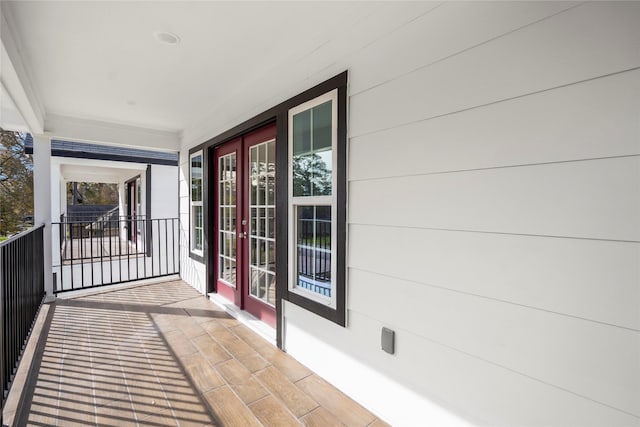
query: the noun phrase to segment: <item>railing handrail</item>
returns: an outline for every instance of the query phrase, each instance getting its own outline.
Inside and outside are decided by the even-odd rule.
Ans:
[[[147,220],[146,215],[136,215],[134,216],[119,216],[112,219],[104,219],[100,218],[94,219],[79,219],[69,220],[65,218],[63,221],[52,222],[52,224],[79,224],[98,223],[102,223],[115,222],[120,221]],[[167,218],[170,219],[178,219],[176,218]],[[160,218],[164,220],[166,218]],[[151,220],[155,220],[155,218]]]
[[[2,242],[0,242],[0,247],[2,247],[14,241],[35,231],[46,226],[45,225],[44,223],[37,226],[32,227],[17,234],[13,235],[6,240]]]

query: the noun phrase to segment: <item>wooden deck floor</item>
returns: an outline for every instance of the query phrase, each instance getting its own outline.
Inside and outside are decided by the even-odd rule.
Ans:
[[[26,387],[25,410],[18,417],[16,425],[47,426],[282,426],[294,425],[327,426],[339,425],[360,426],[384,425],[376,416],[354,402],[290,356],[280,351],[211,303],[181,280],[105,292],[91,296],[57,301],[48,312],[43,332],[47,338],[41,342],[33,373]]]

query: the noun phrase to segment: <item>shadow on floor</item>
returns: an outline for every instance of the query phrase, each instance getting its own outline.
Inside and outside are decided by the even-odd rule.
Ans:
[[[55,302],[49,311],[24,394],[25,398],[17,416],[18,426],[161,426],[342,425],[370,425],[380,423],[375,416],[348,398],[305,367],[232,318],[181,280],[138,286]]]

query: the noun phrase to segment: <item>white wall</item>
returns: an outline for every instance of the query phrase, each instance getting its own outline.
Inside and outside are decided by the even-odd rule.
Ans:
[[[203,294],[207,293],[206,278],[206,269],[204,264],[190,257],[190,234],[189,225],[190,225],[189,186],[189,149],[183,149],[180,153],[179,180],[179,214],[181,231],[180,236],[181,240],[180,245],[180,274],[182,279]]]
[[[640,425],[640,69],[640,3],[611,3],[578,5],[513,3],[473,4],[447,3],[350,56],[345,66],[350,70],[349,175],[348,328],[342,329],[289,303],[285,306],[287,351],[395,425],[483,424],[512,425]],[[380,329],[384,326],[396,330],[397,352],[392,356],[380,351]],[[458,26],[445,30],[440,23],[452,24],[457,18]]]
[[[429,10],[398,5],[389,16],[383,37],[363,38],[357,50],[347,52],[331,40],[297,64],[290,78],[292,95],[347,68],[349,72],[348,326],[343,329],[294,305],[284,303],[285,347],[291,354],[393,425],[640,425],[640,25],[640,3],[490,2],[448,2]],[[188,148],[202,140],[184,142],[180,171],[180,218],[188,242]],[[188,258],[188,244],[183,242],[181,265],[185,279],[198,289],[204,290],[204,266]],[[380,330],[384,325],[396,331],[396,355],[380,351]],[[361,19],[348,29],[355,36],[368,33],[368,19]],[[321,62],[331,48],[344,54],[339,61]],[[218,125],[210,137],[227,129]]]
[[[178,206],[177,202],[178,194],[178,168],[174,166],[152,165],[151,170],[151,218],[178,218]],[[146,190],[146,174],[143,174],[143,195]]]

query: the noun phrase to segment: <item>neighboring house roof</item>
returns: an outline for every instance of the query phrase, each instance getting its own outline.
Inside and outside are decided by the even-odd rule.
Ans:
[[[177,166],[179,160],[178,153],[171,153],[122,147],[77,142],[52,139],[51,144],[51,155],[58,157],[66,157],[131,162],[138,163]],[[25,139],[25,148],[27,154],[33,154],[33,137],[28,133]]]

